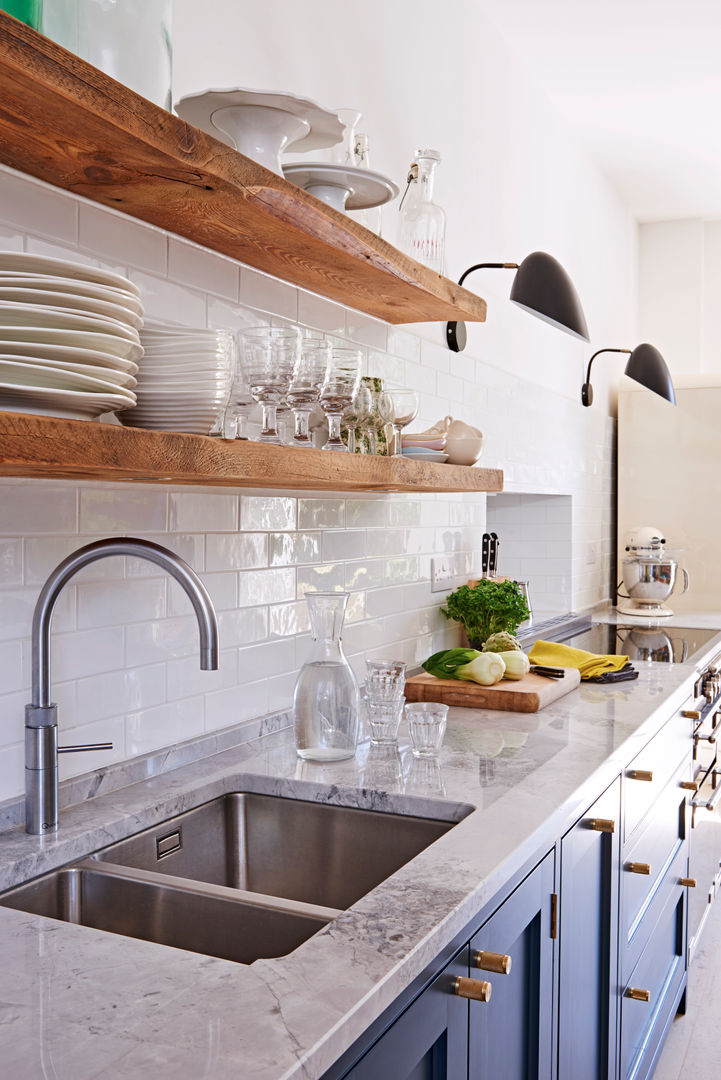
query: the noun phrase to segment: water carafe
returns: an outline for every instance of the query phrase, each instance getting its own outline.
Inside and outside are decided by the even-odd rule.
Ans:
[[[313,593],[306,595],[313,641],[311,654],[299,673],[294,695],[294,722],[297,753],[304,760],[328,762],[354,756],[357,742],[359,711],[359,692],[355,677],[342,649],[341,634],[348,597],[348,593]]]

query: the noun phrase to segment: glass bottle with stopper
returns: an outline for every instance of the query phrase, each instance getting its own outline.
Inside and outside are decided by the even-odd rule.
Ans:
[[[439,151],[427,149],[416,150],[416,157],[409,170],[406,191],[399,208],[401,216],[399,247],[417,261],[442,274],[445,268],[445,244],[446,216],[444,210],[433,201],[435,170],[441,159]]]

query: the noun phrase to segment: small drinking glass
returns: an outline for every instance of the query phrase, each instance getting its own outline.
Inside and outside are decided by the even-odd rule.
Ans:
[[[277,444],[281,442],[277,429],[277,407],[285,400],[300,347],[300,330],[295,327],[282,328],[265,326],[242,331],[243,359],[248,382],[253,399],[262,405],[262,429],[259,436],[260,441]]]
[[[397,701],[402,697],[405,685],[406,662],[395,660],[379,659],[381,660],[366,660],[367,671],[365,683],[366,694],[369,701],[376,703]]]
[[[396,744],[398,739],[398,732],[403,712],[404,700],[402,696],[386,701],[371,701],[367,696],[365,702],[366,716],[369,724],[371,746]]]
[[[254,404],[254,399],[250,389],[243,361],[243,351],[233,341],[233,369],[228,398],[224,412],[210,433],[228,439],[248,440],[245,427],[249,411]]]
[[[371,399],[369,412],[362,427],[363,432],[368,440],[368,453],[374,455],[378,454],[378,432],[385,426],[386,421],[381,417],[378,406],[378,400],[380,393],[370,389]]]
[[[405,716],[408,723],[413,755],[417,757],[437,757],[441,748],[446,728],[448,705],[432,702],[408,703],[405,707]]]
[[[401,432],[403,428],[413,421],[417,414],[419,405],[419,397],[415,390],[403,389],[383,391],[379,396],[378,407],[381,418],[385,421],[393,425],[395,438],[393,453],[395,457],[402,454],[402,445]]]
[[[290,384],[286,399],[293,412],[295,423],[295,432],[291,445],[303,448],[312,447],[312,440],[309,431],[309,418],[314,406],[318,401],[331,353],[331,347],[328,341],[317,339],[307,339],[302,342],[300,351],[294,367]]]
[[[364,452],[362,436],[359,442],[357,435],[358,430],[362,431],[372,410],[372,394],[369,388],[361,383],[351,404],[349,413],[345,415],[346,424],[348,429],[348,449],[350,453]]]
[[[341,425],[343,416],[353,400],[360,382],[362,355],[360,350],[346,347],[337,347],[332,349],[319,398],[320,403],[327,418],[329,430],[328,441],[323,445],[324,450],[347,451],[348,449],[341,437]]]

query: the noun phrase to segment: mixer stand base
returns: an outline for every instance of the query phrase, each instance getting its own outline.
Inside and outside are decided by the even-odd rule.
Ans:
[[[674,612],[669,608],[661,604],[653,605],[643,605],[629,601],[617,603],[617,611],[621,614],[637,617],[655,619],[673,616]]]

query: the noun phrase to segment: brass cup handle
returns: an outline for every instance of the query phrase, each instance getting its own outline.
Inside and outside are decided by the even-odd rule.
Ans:
[[[510,974],[512,963],[512,959],[510,955],[496,953],[484,950],[480,950],[471,952],[471,965],[479,969],[499,974]]]
[[[654,775],[652,771],[639,769],[630,769],[626,774],[629,779],[638,781],[653,782]]]
[[[630,872],[641,875],[648,876],[651,874],[651,869],[650,864],[641,862],[630,862],[625,865],[625,869]]]
[[[645,1002],[650,1002],[650,991],[644,989],[634,988],[628,988],[625,992],[625,996],[633,1000]]]
[[[491,996],[492,986],[490,982],[462,977],[457,977],[453,979],[452,987],[453,993],[459,996],[484,1003],[488,1002]]]
[[[615,832],[615,823],[612,819],[593,818],[588,820],[587,825],[590,829],[611,834]]]

